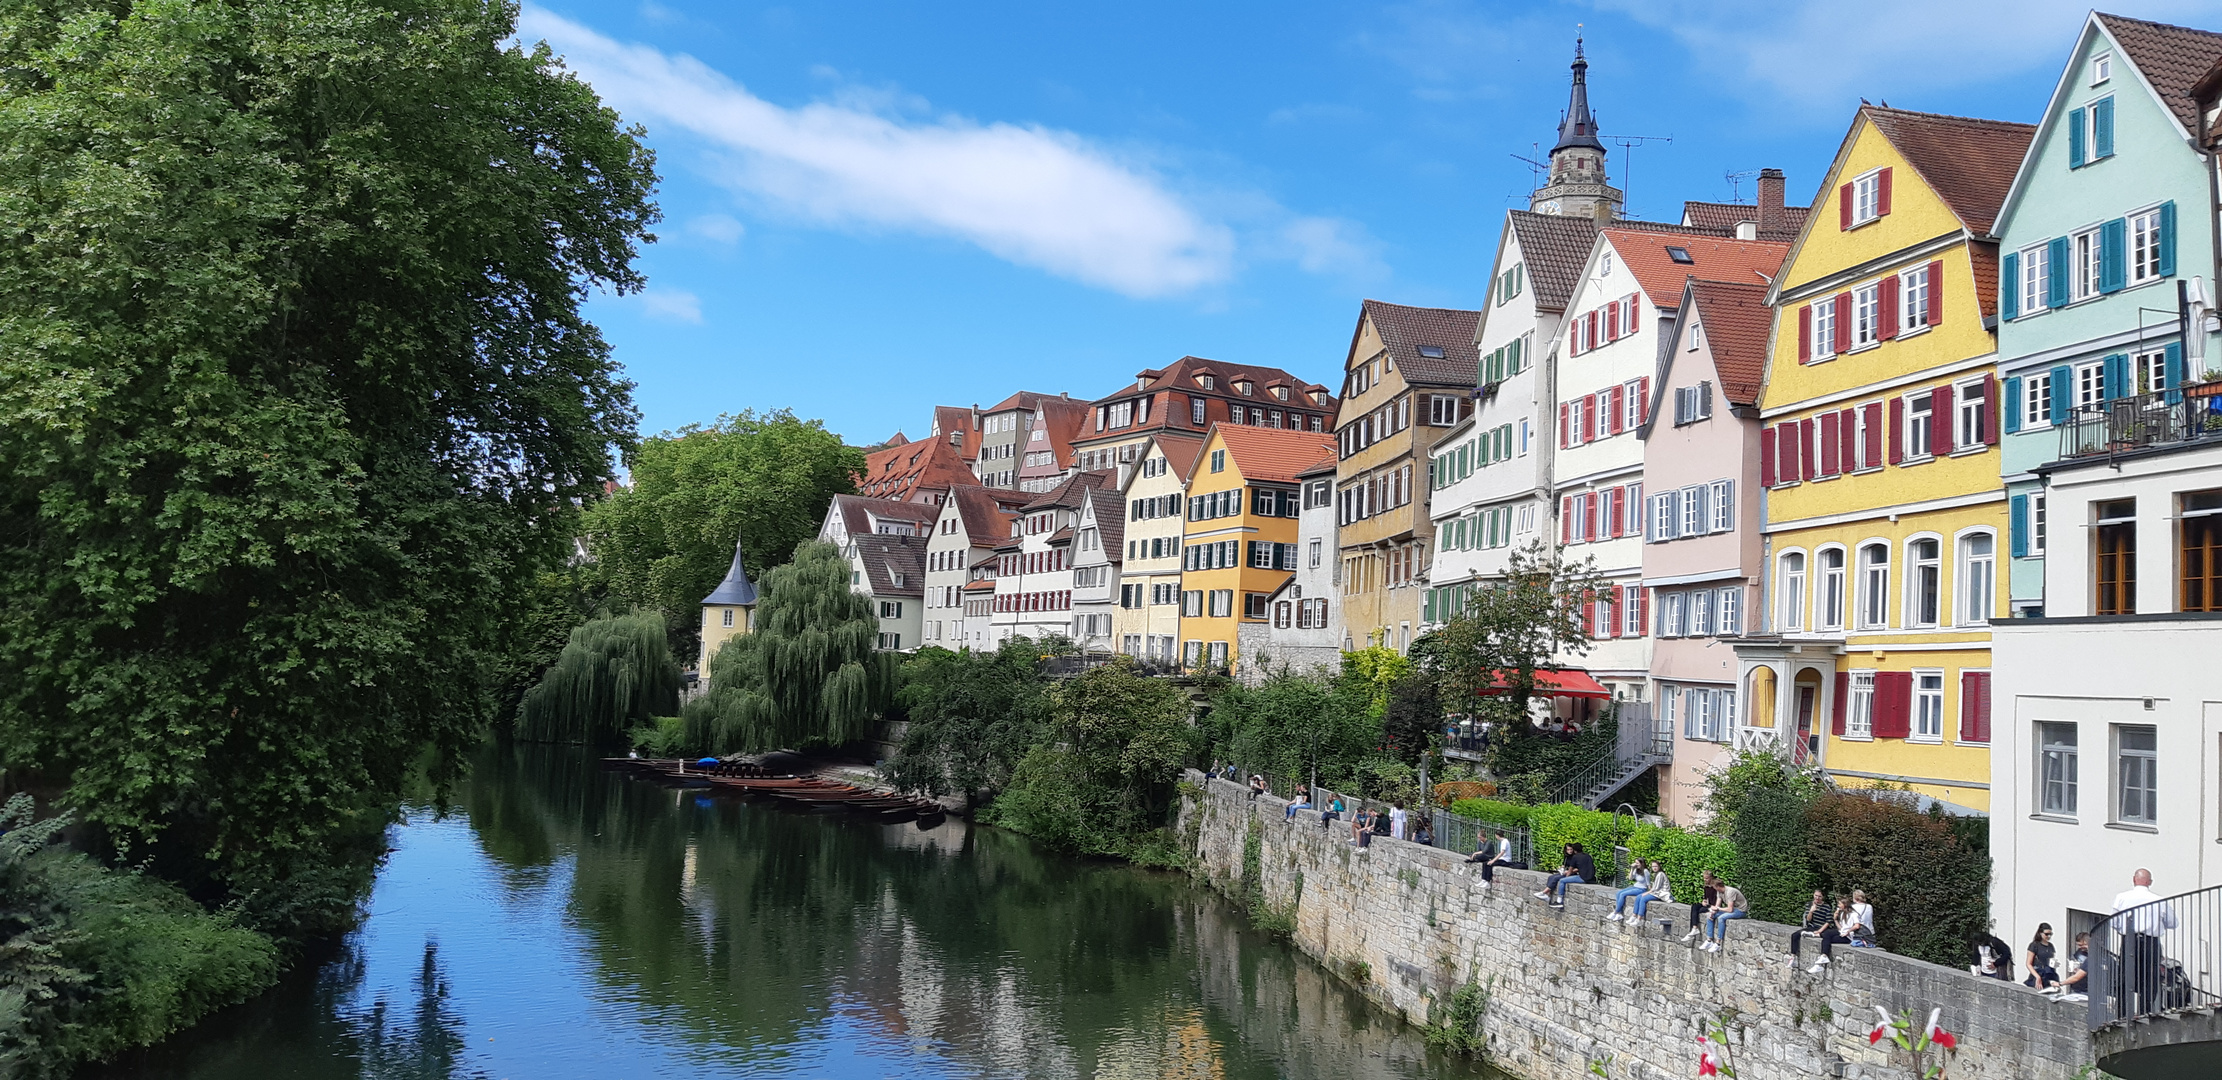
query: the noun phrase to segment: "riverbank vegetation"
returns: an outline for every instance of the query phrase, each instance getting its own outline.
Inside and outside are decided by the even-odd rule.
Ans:
[[[851,564],[834,545],[811,540],[795,547],[793,560],[764,574],[751,632],[730,638],[710,660],[710,690],[684,708],[686,739],[692,749],[721,753],[847,745],[869,737],[893,701],[899,657],[878,649],[878,621],[868,597],[851,589]]]
[[[36,941],[80,934],[61,960],[104,993],[68,1027],[19,1027],[46,1068],[153,1039],[265,984],[277,964],[166,958],[131,935],[157,928],[181,950],[285,958],[299,941],[349,926],[412,773],[445,779],[484,731],[519,655],[545,646],[510,625],[572,553],[581,507],[600,497],[638,422],[627,384],[580,304],[592,291],[641,288],[633,257],[655,220],[653,154],[547,51],[517,44],[514,5],[480,0],[241,3],[192,5],[17,4],[0,16],[9,106],[0,116],[0,226],[19,239],[0,258],[0,591],[0,784],[67,805],[80,823],[70,840],[102,865],[38,857],[69,902],[49,905],[51,930],[15,927],[0,942],[0,987],[26,986]]]
[[[565,648],[536,684],[521,697],[514,734],[529,741],[597,744],[610,741],[677,709],[679,670],[669,651],[665,622],[658,612],[596,618],[574,629]]]

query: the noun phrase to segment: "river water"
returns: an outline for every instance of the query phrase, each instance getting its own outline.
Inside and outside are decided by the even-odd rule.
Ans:
[[[579,757],[516,747],[487,750],[445,814],[417,806],[398,829],[360,931],[287,985],[105,1074],[147,1080],[374,1080],[752,1077],[864,1080],[976,1077],[1179,1078],[1481,1078],[1479,1069],[1428,1050],[1418,1032],[1376,1011],[1286,944],[1248,929],[1232,905],[1181,876],[1052,856],[1010,832],[952,821],[929,829],[669,789],[607,772]]]

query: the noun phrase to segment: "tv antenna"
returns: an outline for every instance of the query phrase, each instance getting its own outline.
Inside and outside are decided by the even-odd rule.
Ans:
[[[1602,136],[1603,141],[1622,147],[1626,152],[1623,159],[1623,181],[1622,185],[1623,205],[1627,205],[1633,153],[1633,148],[1648,143],[1663,143],[1672,144],[1673,136]]]
[[[1529,166],[1531,173],[1531,190],[1541,186],[1540,177],[1548,173],[1550,166],[1547,162],[1538,160],[1532,157],[1515,154],[1509,154],[1516,160]],[[1539,144],[1531,142],[1531,153],[1541,153]]]
[[[1746,170],[1742,171],[1729,171],[1724,174],[1724,178],[1731,188],[1731,203],[1740,204],[1740,191],[1739,184],[1740,180],[1758,175],[1762,170]]]

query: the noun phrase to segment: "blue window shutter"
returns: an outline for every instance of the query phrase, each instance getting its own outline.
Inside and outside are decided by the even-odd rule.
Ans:
[[[2113,294],[2126,286],[2126,220],[2117,218],[2103,223],[2100,228],[2100,292]]]
[[[2161,219],[2160,232],[2160,261],[2159,272],[2162,277],[2173,276],[2176,272],[2176,235],[2177,213],[2175,204],[2172,200],[2162,204],[2160,208]]]
[[[2069,240],[2065,237],[2057,237],[2048,242],[2047,293],[2047,304],[2055,308],[2067,306],[2070,296]]]
[[[2129,378],[2128,359],[2127,354],[2118,353],[2107,355],[2104,359],[2102,387],[2102,396],[2108,401],[2124,396],[2130,392],[2132,388]]]
[[[2018,306],[2021,294],[2020,279],[2020,259],[2018,253],[2008,253],[2003,256],[2002,265],[2000,299],[2002,318],[2009,321],[2019,316]]]
[[[2070,367],[2063,365],[2052,368],[2050,389],[2051,419],[2055,425],[2067,423],[2073,399],[2073,371]]]
[[[2010,498],[2010,553],[2013,558],[2024,558],[2028,557],[2029,509],[2029,497],[2025,495],[2015,495]]]
[[[2001,410],[2003,418],[2003,430],[2007,433],[2014,433],[2020,430],[2022,422],[2022,410],[2024,405],[2022,392],[2023,380],[2018,376],[2009,376],[2004,381],[2004,399]]]
[[[2070,110],[2068,123],[2069,131],[2069,161],[2072,169],[2086,165],[2085,128],[2085,110],[2080,108]]]
[[[2185,383],[2186,379],[2183,351],[2180,343],[2171,343],[2165,346],[2164,355],[2164,378],[2166,383],[2167,399],[2172,404],[2182,401],[2181,389]]]
[[[2111,157],[2114,153],[2114,99],[2110,96],[2093,103],[2092,107],[2092,138],[2091,159],[2095,161]]]

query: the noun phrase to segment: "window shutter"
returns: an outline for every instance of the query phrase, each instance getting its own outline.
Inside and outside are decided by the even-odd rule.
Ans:
[[[2005,381],[2005,395],[2000,404],[2000,416],[2002,429],[2007,433],[2014,433],[2020,430],[2022,422],[2023,398],[2023,381],[2021,376],[2008,376]]]
[[[1864,437],[1862,444],[1861,462],[1863,467],[1880,467],[1883,463],[1883,450],[1885,435],[1884,416],[1884,405],[1880,402],[1871,402],[1862,406]]]
[[[1840,446],[1840,417],[1834,412],[1822,415],[1820,422],[1821,441],[1819,474],[1825,477],[1835,476],[1841,471]]]
[[[1572,497],[1562,497],[1560,510],[1561,518],[1560,543],[1564,546],[1571,543],[1571,530],[1573,518],[1572,509]]]
[[[1595,441],[1599,436],[1596,413],[1597,397],[1593,394],[1582,397],[1579,403],[1581,414],[1579,426],[1581,442],[1585,443]]]
[[[1904,459],[1904,451],[1902,433],[1904,422],[1904,398],[1895,396],[1890,399],[1888,434],[1888,460],[1891,465],[1900,465]]]
[[[1624,388],[1620,386],[1615,386],[1601,392],[1603,399],[1602,409],[1605,414],[1603,426],[1612,434],[1620,434],[1623,430],[1624,411],[1622,407]]]
[[[1942,457],[1951,453],[1955,448],[1954,440],[1956,423],[1953,388],[1948,385],[1934,388],[1931,392],[1931,451],[1933,456]]]
[[[1759,454],[1760,481],[1762,488],[1772,489],[1776,481],[1776,464],[1777,428],[1766,428],[1760,433]]]
[[[1834,299],[1835,309],[1833,336],[1833,350],[1840,354],[1849,350],[1851,345],[1851,297],[1849,293],[1838,294]]]
[[[1507,373],[1516,373],[1521,370],[1521,358],[1523,338],[1514,338],[1507,348],[1504,367]]]
[[[1839,671],[1835,673],[1835,680],[1831,724],[1831,732],[1838,736],[1846,735],[1849,703],[1849,672]]]
[[[1878,672],[1875,676],[1873,715],[1873,734],[1875,738],[1906,738],[1910,733],[1912,675],[1908,672]]]
[[[1898,275],[1890,275],[1883,278],[1878,285],[1879,339],[1892,341],[1897,335],[1900,298],[1900,283]]]
[[[1594,491],[1584,496],[1584,514],[1583,521],[1585,537],[1592,541],[1600,540],[1603,536],[1599,519],[1600,495]]]
[[[2181,343],[2168,343],[2164,349],[2164,377],[2167,393],[2166,400],[2173,404],[2182,401],[2181,389],[2186,381],[2185,365]]]
[[[1853,184],[1847,183],[1840,186],[1839,193],[1840,231],[1848,231],[1853,225]]]
[[[1612,536],[1621,536],[1627,532],[1627,516],[1630,509],[1626,497],[1626,489],[1622,487],[1615,487],[1610,490],[1609,527],[1608,534]]]
[[[2013,495],[2009,500],[2010,555],[2015,558],[2026,558],[2029,553],[2029,497],[2025,495]]]
[[[2100,265],[2099,286],[2102,293],[2118,292],[2126,286],[2126,219],[2117,218],[2103,223],[2100,227]]]
[[[1651,397],[1649,393],[1649,377],[1643,377],[1635,381],[1635,388],[1637,412],[1637,424],[1647,424],[1650,418]]]
[[[1815,441],[1815,422],[1810,419],[1799,421],[1798,434],[1799,444],[1800,480],[1809,481],[1816,477],[1818,464]]]
[[[1798,363],[1810,363],[1812,356],[1813,313],[1811,304],[1806,304],[1799,309],[1798,331],[1799,335],[1798,352]]]
[[[1986,743],[1990,742],[1989,673],[1977,671],[1962,672],[1960,743]]]
[[[2051,421],[2057,426],[2068,422],[2073,400],[2073,370],[2068,366],[2062,365],[2051,368],[2050,397]]]
[[[2094,161],[2113,156],[2114,150],[2114,99],[2110,96],[2092,103],[2092,145],[2090,157]]]
[[[1981,388],[1981,408],[1979,413],[1982,441],[1985,446],[1998,446],[2001,426],[1997,414],[1999,406],[1998,381],[1994,374],[1985,374]]]
[[[2087,163],[2085,110],[2081,107],[2070,110],[2068,123],[2069,145],[2069,163],[2072,168],[2078,168]]]
[[[1569,427],[1570,404],[1562,403],[1559,407],[1559,448],[1569,447],[1570,425]]]
[[[2057,237],[2048,242],[2047,303],[2053,308],[2064,307],[2070,300],[2069,240],[2064,237]]]
[[[2007,253],[2002,258],[1999,304],[2001,317],[2008,321],[2019,316],[2020,285],[2020,259],[2018,253]],[[1933,274],[1931,280],[1930,325],[1937,325],[1936,312],[1941,305],[1936,300],[1936,278]]]
[[[1635,636],[1642,637],[1648,629],[1651,595],[1649,591],[1639,586],[1627,586],[1630,595],[1630,602],[1636,605],[1637,616],[1633,623],[1638,629]]]
[[[1878,217],[1885,216],[1892,212],[1892,183],[1893,169],[1887,166],[1879,170],[1877,177],[1876,211]]]
[[[2102,379],[2102,396],[2109,401],[2124,396],[2129,393],[2131,386],[2129,374],[2127,353],[2108,354],[2103,360]]]
[[[1933,260],[1926,269],[1927,283],[1924,317],[1924,324],[1932,327],[1941,324],[1942,298],[1942,260]]]
[[[1599,332],[1601,313],[1597,310],[1593,310],[1587,314],[1587,339],[1591,349],[1595,348],[1600,341]]]
[[[1839,415],[1839,458],[1842,472],[1851,473],[1859,467],[1858,449],[1856,440],[1857,428],[1857,412],[1853,409],[1844,409]]]
[[[2172,200],[2162,204],[2160,208],[2161,220],[2159,242],[2159,272],[2162,277],[2174,276],[2176,272],[2177,236],[2177,215],[2176,204]]]

